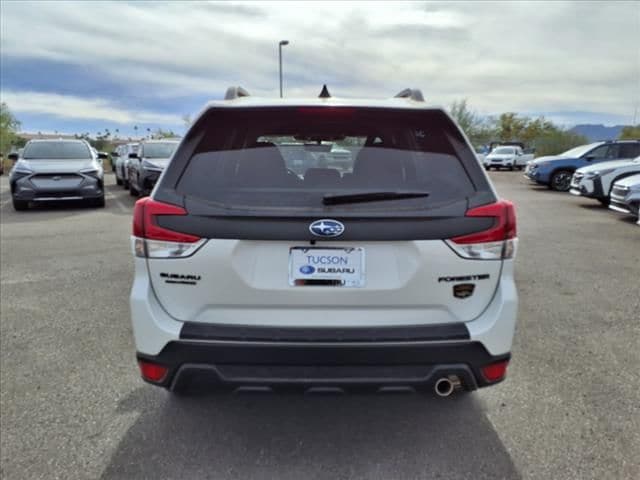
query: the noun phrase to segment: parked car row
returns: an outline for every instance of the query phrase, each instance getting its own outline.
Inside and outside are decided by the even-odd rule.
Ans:
[[[558,191],[568,191],[572,194],[594,199],[614,210],[637,215],[640,202],[640,140],[620,140],[616,141],[598,142],[580,146],[556,156],[541,157],[528,163],[525,172],[525,177],[534,182]]]

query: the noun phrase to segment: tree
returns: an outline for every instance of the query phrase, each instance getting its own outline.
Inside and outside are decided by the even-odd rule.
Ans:
[[[545,133],[534,140],[534,145],[536,149],[536,157],[558,154],[577,146],[587,144],[588,140],[586,137],[564,129],[555,128],[554,130]]]
[[[529,122],[529,119],[525,117],[519,117],[518,114],[511,112],[507,112],[500,115],[497,120],[498,138],[501,141],[522,141],[523,134]]]
[[[152,138],[157,139],[170,138],[174,138],[178,136],[179,135],[175,134],[172,130],[164,130],[160,128],[158,128],[152,133]]]
[[[182,119],[185,127],[188,128],[190,127],[192,123],[192,119],[190,115],[188,114],[186,114],[182,116]]]
[[[6,103],[2,102],[0,105],[0,153],[4,154],[9,152],[12,146],[18,139],[17,132],[20,127],[20,123],[10,110]]]
[[[466,98],[458,101],[454,101],[450,107],[449,112],[453,118],[463,130],[470,140],[472,144],[477,145],[486,144],[493,138],[495,129],[491,123],[491,121],[480,116],[468,106]]]
[[[620,134],[619,139],[623,140],[626,139],[640,139],[640,124],[638,124],[634,126],[624,126]]]

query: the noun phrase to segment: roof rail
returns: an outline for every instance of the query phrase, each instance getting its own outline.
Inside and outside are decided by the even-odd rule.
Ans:
[[[424,98],[422,93],[420,89],[407,88],[395,95],[395,98],[405,98],[410,99],[415,101],[424,102]]]
[[[249,92],[243,88],[239,86],[232,86],[227,89],[227,90],[225,94],[224,100],[230,100],[237,99],[237,98],[250,96]]]

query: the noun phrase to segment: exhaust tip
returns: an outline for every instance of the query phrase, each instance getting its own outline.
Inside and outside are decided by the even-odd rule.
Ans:
[[[436,382],[434,388],[436,394],[442,397],[447,397],[451,395],[455,390],[462,387],[462,383],[457,375],[449,375],[451,376],[439,378]]]
[[[448,378],[444,377],[437,380],[434,387],[435,393],[439,396],[443,397],[447,397],[453,393],[454,388],[453,384]]]

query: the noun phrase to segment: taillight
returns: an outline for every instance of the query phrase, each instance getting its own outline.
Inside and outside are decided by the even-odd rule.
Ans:
[[[466,217],[487,217],[495,219],[491,228],[483,231],[457,237],[447,240],[447,244],[461,257],[470,259],[487,260],[512,259],[515,253],[517,239],[516,234],[516,221],[514,204],[505,200],[501,200],[495,203],[471,209],[466,213]]]
[[[508,364],[508,360],[505,360],[492,364],[482,367],[481,370],[484,377],[488,382],[496,382],[503,379],[506,375],[506,372]]]
[[[164,380],[168,372],[168,368],[162,365],[157,364],[142,360],[139,360],[138,362],[141,374],[143,378],[149,381],[158,383]]]
[[[156,217],[163,216],[187,215],[186,211],[181,207],[156,201],[148,196],[137,201],[135,205],[133,219],[134,252],[137,257],[158,258],[177,258],[190,256],[207,241],[196,236],[168,229],[159,225]]]

